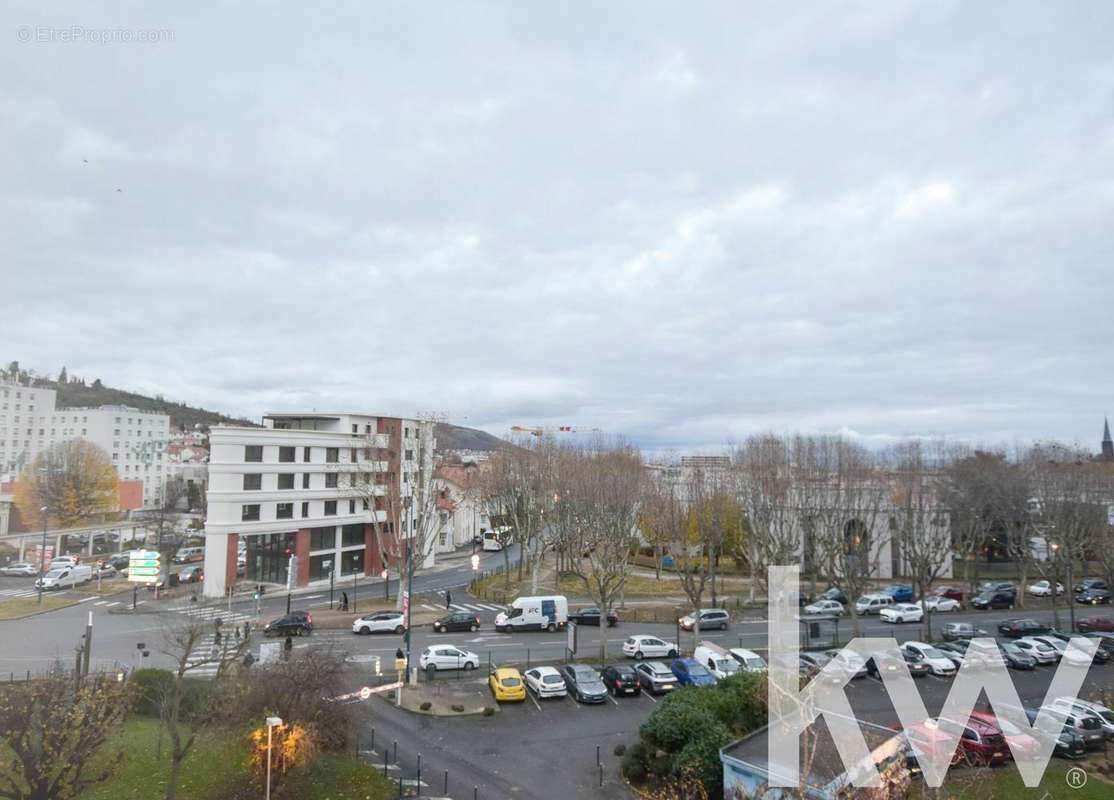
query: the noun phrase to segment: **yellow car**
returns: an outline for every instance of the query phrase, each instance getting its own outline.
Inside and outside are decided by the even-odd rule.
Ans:
[[[526,689],[521,675],[516,668],[503,667],[495,669],[489,679],[489,685],[497,701],[526,701]]]

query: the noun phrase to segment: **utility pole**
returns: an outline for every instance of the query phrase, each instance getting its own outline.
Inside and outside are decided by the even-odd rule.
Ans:
[[[93,636],[93,616],[90,610],[88,617],[83,648],[83,656],[82,673],[85,677],[89,674],[90,666],[92,638]]]
[[[411,599],[413,572],[413,548],[414,542],[413,519],[413,488],[411,485],[411,494],[407,507],[407,532],[408,536],[407,557],[407,587],[405,599],[406,609],[405,655],[407,676],[410,674],[411,654]]]
[[[49,509],[49,506],[44,506],[39,510],[43,516],[43,525],[42,538],[39,557],[38,605],[42,606],[44,586],[43,588],[47,533]]]

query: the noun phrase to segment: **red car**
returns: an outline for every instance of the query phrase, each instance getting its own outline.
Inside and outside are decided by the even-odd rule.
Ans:
[[[1081,633],[1085,633],[1093,631],[1108,632],[1114,632],[1114,618],[1094,616],[1081,619],[1077,621],[1077,630]]]
[[[972,711],[970,715],[970,722],[978,722],[995,729],[1008,741],[1010,757],[1014,757],[1023,760],[1031,760],[1037,757],[1040,744],[1033,736],[1024,733],[1007,720],[1000,720],[992,711]]]
[[[962,603],[964,598],[963,592],[959,588],[950,586],[943,586],[934,588],[928,592],[928,596],[937,596],[956,600],[958,602]]]
[[[988,719],[973,712],[965,725],[949,718],[940,718],[937,723],[940,729],[959,736],[959,747],[964,762],[971,765],[990,765],[1012,760],[1012,754],[1006,743],[1004,735],[995,718]]]

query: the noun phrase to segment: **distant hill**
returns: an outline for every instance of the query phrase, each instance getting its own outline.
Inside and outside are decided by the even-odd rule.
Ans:
[[[481,430],[444,423],[436,423],[435,436],[438,450],[462,450],[491,451],[506,443],[501,439]]]

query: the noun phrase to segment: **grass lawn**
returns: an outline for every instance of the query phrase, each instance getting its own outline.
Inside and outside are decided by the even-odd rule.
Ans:
[[[1101,780],[1088,763],[1096,759],[1092,758],[1082,762],[1069,764],[1061,760],[1053,760],[1046,771],[1039,787],[1029,788],[1023,784],[1020,774],[1015,768],[1009,767],[982,769],[970,774],[960,773],[950,773],[939,793],[939,798],[976,798],[980,800],[1010,800],[1029,797],[1039,800],[1106,800],[1114,796],[1114,785]],[[1067,784],[1066,775],[1071,767],[1079,767],[1085,770],[1089,776],[1085,786],[1076,790]],[[914,800],[929,800],[938,797],[921,783],[909,795]]]
[[[160,723],[152,718],[134,717],[124,725],[119,735],[110,745],[109,754],[124,749],[124,757],[115,775],[108,781],[88,790],[81,795],[81,800],[144,800],[163,796],[169,771],[169,741],[163,732],[161,758],[158,749]],[[190,754],[184,762],[178,797],[182,800],[234,800],[256,796],[249,786],[247,768],[249,748],[247,737],[237,730],[215,729],[199,736]]]
[[[386,800],[397,796],[397,784],[381,775],[377,770],[351,756],[334,753],[317,754],[308,765],[290,771],[282,780],[280,797],[314,800]]]
[[[41,606],[38,602],[38,597],[23,597],[0,601],[0,620],[18,619],[40,613],[70,606],[78,603],[77,599],[58,597],[44,594]]]
[[[652,598],[678,598],[683,605],[688,605],[679,579],[664,572],[660,582],[656,577],[636,574],[627,577],[624,595],[626,600]],[[506,574],[492,575],[478,582],[476,594],[481,597],[499,602],[509,602],[516,597],[530,593],[531,582],[528,571],[524,571],[523,580],[519,583],[516,572],[513,568],[509,574],[509,587]],[[548,578],[539,581],[539,593],[563,594],[571,598],[587,598],[588,594],[584,583],[579,577],[566,575],[555,582],[551,573]],[[722,584],[717,581],[721,597],[730,594],[732,589],[741,590],[741,587],[730,586],[726,581]],[[710,584],[704,590],[709,604],[711,595]]]

